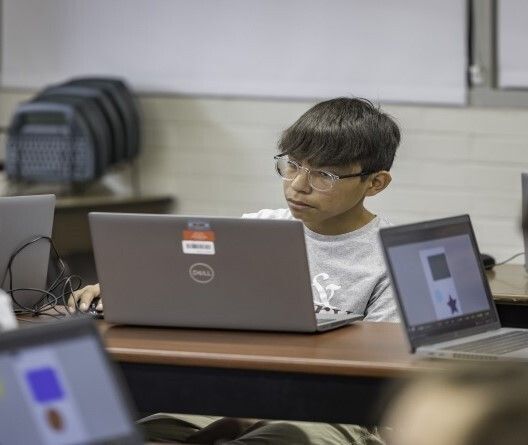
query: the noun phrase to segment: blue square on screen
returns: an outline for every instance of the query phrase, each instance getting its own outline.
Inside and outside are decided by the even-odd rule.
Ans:
[[[30,370],[26,373],[26,377],[32,392],[34,399],[38,402],[43,403],[63,399],[64,394],[55,371],[49,367]]]

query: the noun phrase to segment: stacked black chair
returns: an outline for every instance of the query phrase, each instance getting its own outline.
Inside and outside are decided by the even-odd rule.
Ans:
[[[125,128],[126,136],[126,150],[125,159],[133,159],[138,155],[140,150],[140,119],[138,110],[135,104],[134,98],[124,81],[116,78],[104,78],[93,77],[89,78],[79,78],[71,80],[69,84],[95,88],[99,89],[109,96],[115,105]]]
[[[97,88],[65,85],[59,85],[50,87],[41,92],[36,100],[46,100],[48,99],[62,101],[69,99],[80,99],[84,102],[93,104],[99,108],[96,119],[100,119],[105,122],[101,126],[101,131],[110,133],[111,143],[111,163],[116,164],[126,159],[126,143],[125,138],[126,130],[125,125],[119,114],[115,105],[104,92]]]
[[[10,180],[30,182],[86,183],[98,179],[114,166],[129,163],[137,157],[140,152],[140,117],[133,95],[123,80],[114,78],[92,77],[73,79],[58,85],[48,87],[41,91],[30,101],[18,106],[12,118],[8,131],[6,163],[6,172]]]

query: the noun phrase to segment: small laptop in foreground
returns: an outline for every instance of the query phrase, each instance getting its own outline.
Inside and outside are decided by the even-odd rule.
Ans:
[[[30,308],[42,298],[43,294],[28,289],[46,289],[46,282],[50,250],[50,240],[42,239],[29,245],[19,252],[10,264],[11,259],[15,253],[27,243],[40,237],[51,237],[55,204],[55,195],[36,195],[27,196],[0,197],[0,259],[1,287],[6,291],[13,289],[22,289],[12,293],[15,301],[19,304],[13,304],[15,310]],[[8,270],[11,265],[11,271]]]
[[[83,317],[71,320],[44,324],[1,333],[0,338],[0,444],[66,445],[81,444],[138,444],[143,443],[134,423],[128,398],[108,358],[93,322]]]
[[[474,232],[468,214],[455,217],[413,224],[380,229],[380,236],[397,299],[401,318],[412,352],[429,357],[497,360],[501,359],[528,360],[528,329],[502,328],[481,261]]]
[[[105,213],[90,213],[89,218],[97,272],[101,284],[105,320],[115,323],[178,327],[311,332],[328,330],[362,319],[362,315],[325,316],[316,318],[302,222],[298,221],[164,215]]]

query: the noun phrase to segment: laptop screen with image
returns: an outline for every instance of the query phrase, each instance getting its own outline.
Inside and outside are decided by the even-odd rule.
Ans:
[[[95,330],[82,322],[64,324],[64,329],[58,329],[60,322],[55,326],[21,329],[3,334],[0,340],[0,438],[0,443],[41,444],[56,444],[142,443],[133,423],[128,406],[106,357]]]
[[[432,343],[442,336],[451,335],[455,338],[464,335],[465,330],[499,322],[481,264],[469,217],[462,216],[453,218],[403,226],[381,229],[380,234],[398,298],[400,308],[409,338],[414,346]]]

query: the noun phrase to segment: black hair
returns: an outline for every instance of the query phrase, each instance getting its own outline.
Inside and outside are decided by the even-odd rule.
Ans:
[[[393,119],[366,99],[342,97],[325,101],[317,104],[304,113],[295,123],[283,132],[278,145],[280,154],[287,154],[297,160],[305,161],[312,166],[316,167],[325,166],[349,166],[353,164],[359,164],[364,172],[374,172],[391,169],[396,150],[400,142],[400,130]]]

